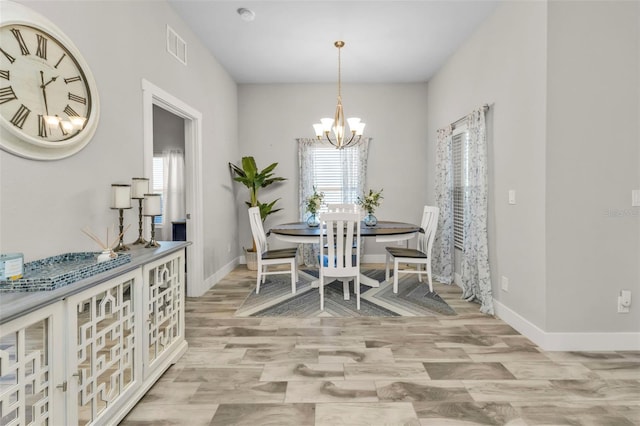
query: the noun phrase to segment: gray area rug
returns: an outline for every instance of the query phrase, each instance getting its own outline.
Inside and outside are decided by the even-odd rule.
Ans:
[[[295,317],[299,318],[320,317],[368,317],[456,315],[455,311],[435,292],[430,292],[426,281],[419,282],[417,275],[400,275],[398,295],[393,293],[392,282],[384,282],[384,270],[364,270],[364,274],[381,282],[380,287],[376,288],[361,285],[361,310],[356,310],[356,298],[353,288],[353,282],[350,283],[350,300],[344,300],[342,281],[336,281],[325,285],[325,311],[320,311],[320,298],[318,289],[311,286],[312,282],[317,279],[318,271],[308,270],[299,272],[296,294],[292,295],[289,275],[268,276],[265,283],[261,284],[260,293],[256,294],[254,289],[247,297],[240,308],[235,312],[235,317]]]

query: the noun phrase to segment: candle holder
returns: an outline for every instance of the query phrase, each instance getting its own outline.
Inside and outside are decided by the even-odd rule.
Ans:
[[[139,235],[137,240],[132,243],[133,245],[146,244],[147,242],[143,236],[143,201],[145,194],[149,192],[149,178],[132,178],[132,192],[131,199],[138,199],[138,215]]]
[[[124,244],[124,224],[123,213],[124,209],[131,209],[131,185],[127,184],[112,184],[111,189],[111,209],[117,209],[119,212],[119,244],[112,250],[117,251],[125,251],[131,249]]]
[[[116,252],[121,251],[125,251],[130,250],[130,248],[124,244],[124,235],[123,214],[124,208],[119,208],[119,234],[120,236],[118,245],[112,250]]]
[[[151,218],[151,237],[149,241],[145,246],[145,248],[158,247],[160,247],[160,245],[155,239],[155,218],[156,216],[151,215],[153,216],[146,215]]]
[[[143,202],[144,208],[144,216],[151,217],[151,238],[149,242],[145,245],[145,248],[160,247],[160,245],[155,239],[155,217],[161,215],[161,194],[145,194]]]

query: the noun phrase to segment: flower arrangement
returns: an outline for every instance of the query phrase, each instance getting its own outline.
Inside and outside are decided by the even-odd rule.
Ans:
[[[357,202],[363,209],[367,211],[368,214],[373,214],[376,207],[379,207],[383,198],[382,193],[382,188],[380,191],[376,191],[369,189],[369,194],[362,197],[358,197]]]
[[[311,196],[307,198],[306,203],[306,210],[312,214],[317,214],[322,205],[324,198],[324,193],[320,192],[318,193],[315,187],[313,188],[314,192]]]

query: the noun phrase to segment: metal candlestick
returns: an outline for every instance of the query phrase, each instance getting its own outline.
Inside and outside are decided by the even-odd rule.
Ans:
[[[123,251],[130,250],[130,248],[124,244],[124,236],[123,215],[123,208],[119,208],[119,241],[118,245],[112,250],[115,251]]]
[[[145,245],[145,248],[158,247],[160,247],[160,245],[155,239],[155,216],[149,216],[151,219],[151,238],[149,242]]]
[[[146,244],[147,242],[143,237],[143,198],[139,198],[138,200],[139,204],[139,235],[138,239],[134,242],[131,244],[135,245],[142,244]]]

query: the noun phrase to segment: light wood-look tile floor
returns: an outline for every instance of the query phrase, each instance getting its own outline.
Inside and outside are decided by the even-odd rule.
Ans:
[[[545,352],[502,321],[478,312],[478,305],[461,300],[458,287],[434,284],[435,290],[458,312],[457,316],[386,318],[234,318],[233,314],[255,285],[255,272],[249,271],[242,264],[202,297],[186,299],[186,332],[189,348],[186,354],[164,374],[122,422],[122,426],[147,425],[233,425],[324,426],[349,425],[640,425],[640,352]]]

